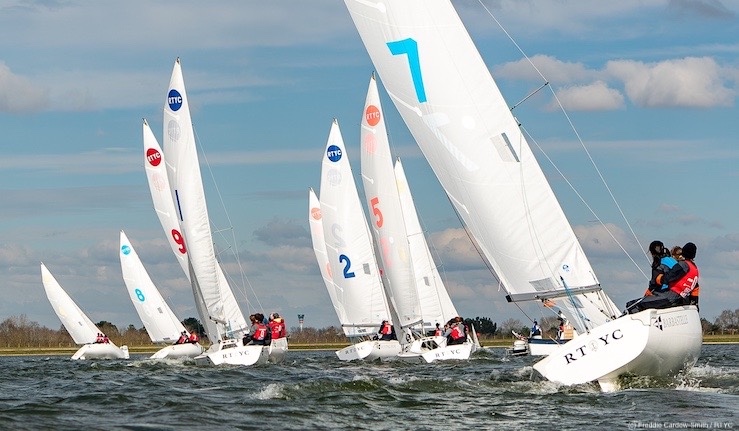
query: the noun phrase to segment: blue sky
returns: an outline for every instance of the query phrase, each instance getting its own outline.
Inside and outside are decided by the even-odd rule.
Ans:
[[[181,57],[196,132],[203,152],[201,158],[211,216],[216,227],[233,226],[234,244],[249,282],[244,286],[252,305],[238,292],[245,314],[254,307],[281,312],[294,327],[299,313],[306,315],[306,325],[321,327],[337,324],[311,248],[307,219],[308,187],[319,188],[321,158],[332,119],[338,118],[356,176],[360,117],[372,66],[342,1],[287,0],[277,2],[223,1],[215,6],[196,1],[124,2],[47,1],[0,1],[0,295],[0,319],[22,315],[52,329],[60,326],[42,288],[39,261],[44,263],[93,321],[108,320],[120,326],[142,326],[126,293],[117,256],[119,230],[125,230],[156,284],[179,317],[196,317],[190,287],[169,248],[152,207],[142,161],[141,119],[145,117],[161,140],[162,109],[174,59]],[[739,4],[723,0],[649,0],[610,2],[496,0],[483,2],[550,81],[636,235],[637,244],[561,114],[552,108],[552,92],[540,91],[513,112],[629,252],[641,270],[648,273],[648,261],[642,251],[653,238],[672,245],[696,242],[702,289],[701,314],[709,320],[739,305],[739,109]],[[465,316],[487,316],[500,323],[512,317],[528,325],[526,315],[506,301],[464,234],[442,190],[381,87],[392,148],[403,160],[416,204],[458,310]],[[590,214],[539,150],[535,150],[604,287],[617,304],[641,295],[647,280]],[[511,106],[543,82],[477,0],[454,3]],[[238,265],[224,256],[226,270],[238,278]],[[545,315],[537,306],[523,308],[533,319]]]

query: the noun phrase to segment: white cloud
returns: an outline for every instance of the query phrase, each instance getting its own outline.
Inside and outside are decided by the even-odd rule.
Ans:
[[[597,81],[594,83],[585,85],[573,86],[557,90],[557,97],[565,109],[573,111],[597,111],[623,109],[625,106],[624,96],[616,89],[609,88],[605,82],[601,81]],[[555,108],[554,102],[549,107]]]
[[[670,60],[653,63],[628,60],[609,61],[604,69],[608,74],[624,83],[626,93],[632,102],[642,107],[689,107],[704,108],[718,106],[731,106],[736,92],[726,87],[720,73],[721,69],[714,59],[707,57],[687,57],[682,59]]]
[[[48,102],[46,91],[35,84],[28,78],[14,74],[8,66],[4,63],[0,61],[0,112],[19,113],[37,112],[45,108]]]
[[[590,80],[597,76],[599,72],[588,69],[583,63],[564,62],[548,55],[536,55],[530,58],[531,62],[525,59],[506,63],[494,69],[493,74],[496,77],[511,79],[529,80],[543,82],[543,79],[537,70],[550,82],[557,83],[581,82],[586,80]],[[532,62],[535,67],[532,67]]]

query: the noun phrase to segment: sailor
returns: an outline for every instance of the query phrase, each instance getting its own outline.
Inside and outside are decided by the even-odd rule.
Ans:
[[[652,274],[647,291],[645,292],[645,296],[648,296],[657,291],[666,291],[669,287],[665,284],[661,284],[657,283],[657,277],[664,274],[676,264],[677,260],[672,255],[670,251],[665,247],[661,241],[653,241],[650,245],[649,249],[652,256]]]
[[[379,340],[393,340],[397,339],[393,326],[387,320],[383,320],[378,333],[380,335]]]
[[[194,331],[192,332],[191,332],[187,342],[194,344],[198,343],[199,339],[199,338],[196,332]]]
[[[440,328],[440,323],[436,322],[436,327],[434,331],[434,336],[441,336],[443,335],[443,331],[441,327]]]
[[[697,250],[696,244],[689,242],[684,245],[682,250],[684,259],[680,261],[666,273],[657,277],[656,282],[659,284],[668,284],[669,290],[662,292],[657,292],[651,296],[646,297],[637,303],[633,304],[631,308],[631,312],[635,312],[651,308],[667,308],[680,305],[687,301],[693,291],[698,285],[699,275],[699,271],[693,260],[694,260]]]
[[[270,315],[268,325],[271,331],[271,338],[276,339],[286,337],[286,328],[285,324],[284,319],[281,318],[279,314],[275,312]]]
[[[465,343],[466,339],[464,324],[461,322],[451,322],[450,325],[447,338],[447,345],[452,345]]]
[[[263,323],[264,317],[262,313],[257,313],[251,316],[252,320],[252,327],[251,325],[249,340],[246,344],[253,345],[264,345],[267,334],[268,327]]]
[[[187,333],[186,331],[182,331],[179,338],[178,339],[175,344],[181,344],[185,343],[188,339]]]
[[[538,320],[534,320],[531,330],[531,334],[530,337],[535,338],[533,337],[537,337],[541,338],[542,332],[541,334],[541,329],[537,321]]]
[[[700,288],[699,284],[696,284],[695,288],[691,291],[688,297],[686,303],[689,305],[696,305],[697,308],[698,306]],[[671,250],[671,254],[677,263],[678,262],[684,259],[682,252],[682,247],[678,246],[674,246]]]

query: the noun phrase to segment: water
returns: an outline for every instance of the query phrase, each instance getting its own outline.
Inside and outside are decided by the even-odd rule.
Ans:
[[[129,361],[73,361],[61,356],[0,357],[0,430],[62,429],[109,430],[275,430],[458,430],[518,429],[527,430],[676,429],[739,429],[736,419],[739,408],[739,345],[706,345],[695,369],[675,379],[625,379],[626,390],[603,395],[594,384],[566,388],[532,376],[534,357],[506,357],[503,349],[484,349],[468,361],[422,365],[402,363],[340,363],[332,351],[291,351],[284,364],[250,368],[234,367],[211,368],[195,366],[192,361],[151,361],[142,355],[133,355]]]

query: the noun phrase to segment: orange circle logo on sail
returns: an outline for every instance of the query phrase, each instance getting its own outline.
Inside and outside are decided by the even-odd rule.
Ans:
[[[378,124],[381,118],[381,114],[379,109],[373,105],[369,105],[366,109],[365,114],[365,118],[368,124],[369,125],[374,127]]]
[[[315,220],[320,220],[322,216],[321,217],[321,212],[320,208],[317,208],[313,207],[315,208],[311,208],[310,213],[311,211],[311,217]]]

